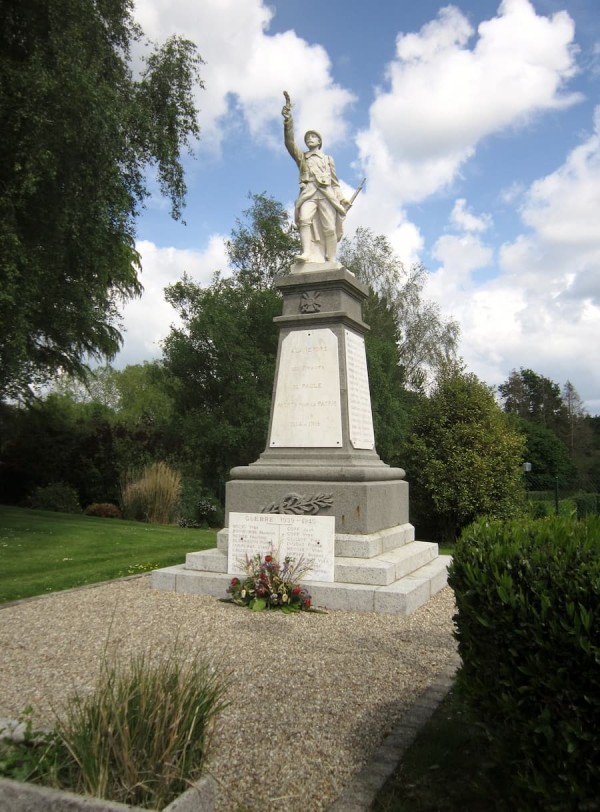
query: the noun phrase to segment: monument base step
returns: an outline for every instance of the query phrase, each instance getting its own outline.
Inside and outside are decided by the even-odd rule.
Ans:
[[[438,555],[438,546],[434,543],[413,541],[401,546],[369,557],[357,556],[334,556],[334,582],[382,586],[388,586],[433,560]],[[220,548],[212,548],[208,550],[190,553],[186,555],[185,567],[189,570],[211,573],[228,573],[228,560],[227,551]]]
[[[450,556],[437,556],[413,571],[386,585],[343,582],[327,583],[307,580],[303,581],[312,597],[312,605],[316,608],[387,614],[409,615],[426,602],[447,584],[447,568],[451,560]],[[152,587],[158,590],[211,596],[223,599],[229,597],[226,591],[232,577],[225,572],[217,572],[190,569],[186,563],[152,571]],[[193,553],[187,557],[201,555]],[[205,553],[221,552],[210,550]]]

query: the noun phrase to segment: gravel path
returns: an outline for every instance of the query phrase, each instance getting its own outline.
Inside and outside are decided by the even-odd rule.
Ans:
[[[37,726],[51,723],[54,711],[72,691],[92,689],[104,653],[169,652],[175,640],[181,652],[202,652],[218,666],[234,675],[229,694],[231,705],[218,721],[209,768],[220,784],[218,812],[234,812],[242,803],[248,812],[314,812],[327,809],[354,775],[372,756],[386,734],[392,731],[408,708],[455,658],[456,647],[452,637],[453,594],[447,587],[410,617],[330,611],[326,614],[262,612],[257,614],[207,597],[153,591],[147,576],[22,602],[0,610],[0,717],[17,717],[25,705],[32,705]]]

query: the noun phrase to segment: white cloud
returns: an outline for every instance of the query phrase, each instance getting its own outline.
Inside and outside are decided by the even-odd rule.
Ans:
[[[475,285],[470,272],[486,265],[490,261],[477,234],[445,235],[437,241],[433,252],[441,265],[431,276],[428,293],[461,323],[463,353],[468,366],[487,381],[498,383],[506,379],[511,368],[530,367],[562,384],[568,379],[575,382],[583,398],[600,389],[600,369],[595,355],[600,335],[600,212],[600,108],[596,111],[594,132],[570,153],[558,169],[533,183],[524,193],[521,217],[526,230],[501,248],[498,259],[499,275],[482,285]],[[588,409],[598,411],[597,403],[590,401]]]
[[[178,281],[186,272],[196,283],[209,284],[216,270],[227,272],[228,266],[223,236],[213,235],[210,239],[207,247],[203,252],[170,248],[160,248],[150,241],[142,241],[136,245],[141,256],[142,268],[141,280],[144,286],[144,291],[141,297],[128,303],[123,310],[123,318],[126,328],[123,347],[116,362],[116,366],[122,367],[128,364],[135,364],[161,356],[160,341],[165,338],[171,325],[177,323],[177,314],[164,298],[165,287]]]
[[[490,215],[486,214],[479,216],[474,215],[467,207],[465,198],[460,198],[455,201],[455,204],[450,216],[451,222],[457,229],[467,232],[482,232],[488,229],[491,224],[491,219]]]
[[[564,92],[565,83],[576,73],[573,42],[574,24],[564,10],[550,17],[538,16],[529,0],[503,0],[496,16],[481,23],[475,32],[466,18],[456,7],[448,6],[440,10],[438,17],[416,33],[397,35],[396,57],[387,69],[387,87],[379,90],[370,110],[369,127],[358,134],[357,141],[361,165],[369,180],[368,193],[373,219],[389,229],[395,228],[404,217],[402,206],[420,201],[450,186],[457,178],[464,163],[473,156],[479,141],[492,134],[522,126],[543,111],[568,107],[581,97]]]
[[[600,106],[595,110],[593,134],[583,143],[571,152],[566,161],[557,171],[539,180],[533,184],[526,199],[522,214],[524,222],[533,228],[541,241],[554,251],[567,252],[578,251],[585,257],[590,250],[598,260],[596,252],[600,246],[598,225],[600,214]]]
[[[284,101],[282,90],[288,90],[295,106],[294,113],[299,132],[317,125],[328,145],[344,139],[347,135],[344,112],[353,99],[352,94],[332,81],[330,58],[322,46],[310,44],[291,31],[269,36],[268,29],[274,12],[259,0],[185,0],[136,0],[136,18],[144,30],[152,39],[160,41],[174,33],[183,35],[195,42],[205,62],[201,72],[206,87],[198,95],[202,133],[201,149],[218,149],[228,128],[238,126],[240,113],[254,138],[266,138],[269,143],[281,145],[281,111]]]

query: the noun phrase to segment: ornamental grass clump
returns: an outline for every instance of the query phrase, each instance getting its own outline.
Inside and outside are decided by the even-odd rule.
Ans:
[[[258,553],[251,557],[247,556],[242,565],[246,573],[243,578],[233,577],[227,590],[233,602],[239,605],[247,606],[254,611],[260,611],[266,609],[278,609],[288,613],[311,609],[311,597],[308,591],[298,583],[312,568],[312,562],[301,558],[296,561],[287,556],[281,564],[272,553],[262,556]]]
[[[161,809],[188,788],[189,784],[200,777],[208,749],[212,721],[226,706],[227,681],[199,657],[184,663],[174,654],[157,664],[151,664],[145,654],[135,656],[127,669],[105,665],[95,691],[89,696],[74,696],[57,727],[57,733],[71,760],[70,790],[150,809]]]
[[[145,467],[141,476],[137,476],[131,473],[126,476],[122,485],[121,494],[121,501],[125,518],[152,523],[168,524],[174,521],[180,499],[182,483],[181,475],[164,462],[158,462]]]
[[[0,774],[20,780],[48,785],[64,790],[149,809],[160,809],[169,804],[202,775],[214,719],[229,704],[224,700],[229,679],[216,672],[200,656],[182,663],[174,651],[168,658],[156,664],[150,663],[146,655],[135,656],[126,668],[105,663],[94,692],[88,696],[74,695],[51,732],[42,734],[29,733],[21,744],[0,744]]]

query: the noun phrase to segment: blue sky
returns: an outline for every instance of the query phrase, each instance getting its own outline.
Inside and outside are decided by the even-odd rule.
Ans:
[[[368,183],[345,222],[348,236],[360,225],[387,236],[406,267],[419,260],[430,270],[425,295],[438,303],[443,315],[457,319],[461,327],[460,353],[468,368],[489,384],[501,384],[513,368],[529,367],[562,385],[569,378],[593,415],[600,412],[600,365],[597,359],[600,319],[600,12],[599,0],[461,0],[449,6],[432,0],[365,3],[350,0],[201,0],[136,0],[136,18],[154,41],[178,32],[195,41],[206,63],[202,71],[206,88],[198,93],[202,136],[186,166],[189,191],[184,226],[169,219],[167,202],[153,196],[138,223],[138,248],[142,255],[144,297],[124,307],[125,342],[117,366],[155,358],[175,315],[163,298],[163,288],[186,272],[208,284],[215,270],[227,271],[223,242],[248,204],[248,193],[266,192],[291,207],[297,188],[297,171],[282,143],[280,114],[284,88],[291,93],[299,136],[310,126],[323,133],[325,150],[334,156],[339,177],[350,189],[365,175]]]

